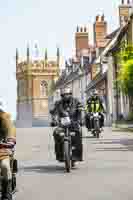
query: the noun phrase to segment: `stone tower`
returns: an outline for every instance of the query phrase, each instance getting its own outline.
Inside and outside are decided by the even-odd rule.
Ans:
[[[126,0],[126,2],[123,0],[121,1],[121,5],[119,7],[119,18],[120,26],[124,26],[127,22],[130,16],[130,14],[132,11],[132,3],[130,1],[132,0]]]
[[[106,42],[105,37],[107,34],[107,23],[104,18],[104,15],[100,16],[101,15],[97,15],[96,18],[96,20],[94,24],[94,43],[96,46],[96,47],[100,48],[105,47],[107,40]]]
[[[76,53],[76,57],[78,58],[82,56],[82,52],[84,51],[88,51],[89,47],[89,43],[88,45],[89,41],[88,41],[89,39],[88,32],[86,27],[77,27],[77,31],[75,35],[75,39]]]
[[[44,59],[38,60],[34,60],[34,62],[30,56],[30,50],[28,45],[27,47],[27,56],[26,60],[20,61],[18,50],[16,50],[16,68],[17,90],[17,125],[18,127],[22,127],[35,126],[40,124],[40,123],[44,124],[47,122],[48,118],[49,111],[48,104],[49,88],[52,80],[57,80],[59,76],[59,68],[60,60],[59,47],[57,50],[57,59],[55,60],[48,60],[47,52],[46,48],[45,53]]]

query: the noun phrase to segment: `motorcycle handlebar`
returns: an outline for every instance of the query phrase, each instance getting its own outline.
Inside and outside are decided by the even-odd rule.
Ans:
[[[11,148],[14,147],[10,144],[4,143],[0,143],[0,148]]]

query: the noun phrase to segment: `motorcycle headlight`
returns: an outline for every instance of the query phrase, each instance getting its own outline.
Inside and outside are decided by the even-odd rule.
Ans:
[[[69,133],[72,135],[70,136],[75,136],[76,133],[74,132]]]
[[[69,117],[63,117],[65,118],[61,118],[61,124],[64,126],[70,125],[71,123],[71,121]]]
[[[94,117],[99,117],[99,113],[94,113],[94,115],[93,113]]]
[[[59,134],[62,138],[64,136],[64,132],[60,132]]]

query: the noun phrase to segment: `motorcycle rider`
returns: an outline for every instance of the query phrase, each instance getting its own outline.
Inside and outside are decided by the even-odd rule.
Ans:
[[[75,148],[75,150],[73,150],[73,161],[81,161],[83,160],[82,155],[82,134],[81,127],[82,123],[81,110],[82,106],[80,102],[75,98],[73,98],[71,89],[69,88],[64,88],[66,89],[61,89],[61,98],[60,100],[55,102],[54,108],[50,111],[51,116],[52,114],[52,119],[51,126],[57,126],[57,128],[55,129],[53,134],[55,142],[55,147],[56,159],[60,161],[63,161],[63,146],[60,134],[62,132],[62,128],[57,125],[55,118],[57,115],[59,121],[61,117],[64,117],[69,115],[70,118],[72,123],[71,128],[70,128],[72,132],[75,132],[75,135],[73,139],[72,137],[72,146],[76,147]]]
[[[104,125],[104,117],[103,113],[107,112],[106,111],[105,105],[102,99],[98,94],[98,91],[95,89],[94,89],[91,94],[89,98],[87,99],[86,106],[85,111],[86,109],[85,121],[86,127],[88,130],[88,131],[94,128],[94,126],[92,122],[92,125],[93,127],[91,127],[91,121],[90,119],[91,113],[95,112],[99,112],[100,117],[101,115],[100,120],[100,128],[101,130]]]
[[[16,130],[12,123],[11,117],[9,113],[8,113],[3,110],[3,105],[1,101],[0,106],[0,142],[4,142],[4,146],[0,147],[0,164],[2,179],[2,195],[1,199],[4,200],[12,200],[12,176],[11,167],[10,165],[11,159],[10,159],[13,153],[16,142]]]

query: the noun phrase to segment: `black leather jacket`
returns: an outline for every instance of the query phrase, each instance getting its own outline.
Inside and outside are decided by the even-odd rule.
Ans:
[[[55,103],[54,107],[51,111],[50,109],[50,114],[54,116],[58,116],[59,118],[67,116],[69,113],[69,116],[73,122],[81,122],[82,118],[81,113],[81,109],[82,105],[78,100],[78,99],[71,97],[69,101],[67,102],[63,100],[63,99],[56,102]]]

